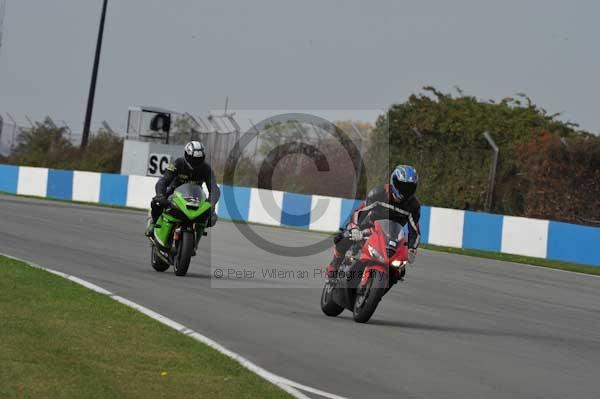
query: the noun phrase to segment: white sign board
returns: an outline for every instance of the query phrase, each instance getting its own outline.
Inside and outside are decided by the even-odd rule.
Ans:
[[[171,154],[162,154],[150,153],[148,159],[147,172],[147,176],[156,176],[160,177],[164,174],[171,161]]]

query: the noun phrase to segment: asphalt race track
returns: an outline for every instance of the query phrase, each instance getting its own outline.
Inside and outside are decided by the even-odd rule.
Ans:
[[[330,261],[330,251],[298,259],[271,255],[250,243],[232,223],[220,222],[202,244],[186,278],[175,277],[171,270],[159,274],[149,267],[149,244],[143,234],[146,214],[139,212],[36,200],[1,195],[0,200],[0,251],[82,278],[165,315],[209,337],[272,372],[311,387],[351,398],[591,398],[600,396],[600,277],[421,250],[415,267],[408,270],[406,282],[394,287],[384,298],[369,325],[354,324],[348,311],[337,318],[324,317],[319,308],[320,280],[292,282],[261,278],[230,281],[211,279],[211,267],[245,266],[255,269],[277,266],[311,270]],[[324,239],[322,234],[255,226],[260,235],[281,245],[299,246]],[[220,282],[229,288],[215,288]],[[308,285],[316,288],[296,288]]]

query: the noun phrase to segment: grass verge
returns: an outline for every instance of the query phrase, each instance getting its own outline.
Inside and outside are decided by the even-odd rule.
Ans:
[[[105,296],[47,272],[8,258],[0,256],[0,361],[3,369],[0,375],[0,398],[191,398],[289,398],[287,394],[218,352],[153,320],[148,317]]]
[[[596,275],[600,275],[600,267],[588,266],[579,264],[539,258],[517,255],[484,251],[471,249],[464,249],[426,244],[422,244],[421,247],[426,249],[468,256],[492,259],[497,260],[531,265],[557,269],[581,273]]]

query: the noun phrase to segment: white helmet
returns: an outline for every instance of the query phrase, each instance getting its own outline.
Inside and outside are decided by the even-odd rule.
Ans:
[[[201,142],[197,141],[191,141],[185,145],[184,158],[187,164],[190,168],[194,168],[200,165],[204,162],[206,155],[206,151],[204,146]]]

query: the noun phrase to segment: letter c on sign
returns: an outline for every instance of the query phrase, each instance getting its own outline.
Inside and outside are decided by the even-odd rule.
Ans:
[[[162,156],[159,163],[159,168],[161,175],[165,173],[170,162],[169,157],[165,156]]]

